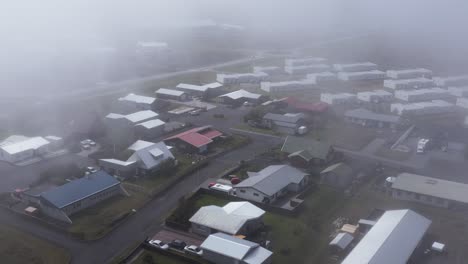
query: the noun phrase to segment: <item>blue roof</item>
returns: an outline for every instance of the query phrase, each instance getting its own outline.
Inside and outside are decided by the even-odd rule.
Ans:
[[[58,208],[62,208],[68,205],[81,200],[89,196],[102,191],[116,185],[121,183],[116,179],[110,175],[103,171],[99,171],[79,179],[70,182],[52,189],[41,194],[41,197],[50,203]]]

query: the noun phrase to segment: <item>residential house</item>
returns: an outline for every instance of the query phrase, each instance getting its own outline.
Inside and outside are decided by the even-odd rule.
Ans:
[[[173,146],[185,152],[192,153],[202,153],[207,151],[210,144],[223,135],[220,131],[214,129],[210,126],[205,126],[201,127],[197,127],[189,130],[170,137],[165,139],[164,141]]]
[[[209,235],[205,240],[200,247],[203,251],[203,258],[211,263],[222,264],[271,264],[272,252],[260,246],[259,244],[236,237],[220,233],[219,233]]]
[[[249,177],[238,184],[234,186],[237,197],[251,201],[263,203],[273,203],[278,199],[290,192],[298,192],[305,188],[309,180],[309,175],[293,167],[286,165],[271,165],[258,172],[248,172]]]
[[[157,98],[162,99],[166,99],[180,101],[185,101],[188,99],[188,95],[185,92],[177,90],[164,88],[159,88],[155,93]]]
[[[283,145],[281,151],[287,154],[290,161],[294,166],[299,167],[307,167],[313,165],[323,165],[327,164],[335,158],[336,154],[334,149],[331,144],[323,141],[318,141],[313,139],[301,137],[287,136]]]
[[[434,80],[425,78],[414,78],[412,79],[397,79],[399,80],[390,79],[384,80],[384,88],[391,89],[391,90],[412,89],[418,89],[432,87],[436,86],[434,82]]]
[[[369,71],[348,72],[338,72],[337,76],[339,80],[346,81],[356,81],[375,80],[381,80],[385,78],[385,72],[384,72],[377,70],[371,70]]]
[[[111,174],[123,177],[126,177],[138,175],[145,175],[159,169],[160,165],[169,160],[175,163],[176,161],[168,146],[163,142],[156,143],[139,140],[129,146],[125,152],[126,156],[124,159],[115,158],[105,159],[99,159],[99,166]]]
[[[354,177],[352,168],[346,164],[342,162],[331,165],[323,170],[320,174],[321,180],[321,184],[328,185],[339,189],[343,189],[349,187],[352,182]]]
[[[264,115],[262,121],[263,125],[278,132],[286,134],[293,135],[301,133],[300,127],[304,127],[306,130],[305,123],[305,115],[302,113],[292,113],[280,114],[268,113]]]
[[[344,113],[344,117],[346,121],[368,127],[375,127],[382,128],[386,127],[391,128],[396,128],[401,122],[400,116],[384,114],[376,113],[366,109],[362,108],[357,109],[349,110]]]
[[[39,156],[43,155],[49,152],[51,147],[51,140],[41,137],[28,137],[20,135],[13,135],[0,142],[0,160],[8,162],[15,163],[20,161],[27,160]]]
[[[153,119],[138,124],[135,126],[136,130],[136,134],[137,138],[145,140],[150,140],[160,136],[164,134],[165,132],[165,122],[159,119]]]
[[[292,75],[302,75],[314,73],[326,72],[330,70],[330,66],[326,64],[311,64],[309,65],[294,66],[290,66],[286,65],[284,68],[284,71]]]
[[[259,94],[249,92],[245,90],[242,89],[222,95],[218,96],[219,100],[224,103],[230,105],[237,106],[241,105],[245,102],[251,102],[249,103],[257,104],[261,102],[263,98],[263,96]]]
[[[414,251],[419,246],[431,223],[431,220],[411,210],[406,209],[404,210],[391,210],[384,213],[377,222],[359,242],[341,263],[344,264],[361,264],[365,263],[372,264],[404,264],[409,262]]]
[[[333,93],[335,94],[329,93],[321,93],[320,97],[320,101],[321,101],[330,105],[351,105],[357,102],[357,97],[355,94],[347,93]]]
[[[302,80],[287,81],[277,82],[261,82],[260,87],[262,90],[270,93],[285,92],[297,91],[310,90],[316,88],[318,88],[315,81],[311,79],[306,79]]]
[[[337,74],[332,72],[327,71],[325,72],[315,73],[307,74],[306,78],[311,80],[316,84],[320,84],[332,82],[338,80]]]
[[[222,93],[224,88],[224,87],[221,83],[216,82],[203,85],[197,85],[191,84],[181,83],[176,86],[176,89],[184,92],[191,95],[200,97],[205,98],[216,96]]]
[[[403,79],[422,78],[426,78],[431,79],[432,77],[433,72],[430,70],[422,68],[417,68],[413,69],[395,70],[387,70],[386,75],[388,78],[395,79]]]
[[[404,104],[398,103],[394,103],[390,105],[391,112],[400,115],[400,116],[405,115],[418,115],[439,114],[452,113],[456,111],[455,105],[446,101],[442,100],[431,100],[433,101],[417,102]]]
[[[263,226],[262,218],[265,213],[265,211],[248,202],[231,202],[222,207],[213,205],[201,207],[190,219],[192,232],[204,236],[208,236],[211,234],[220,232],[231,235],[248,235],[256,231]]]
[[[439,99],[450,99],[452,96],[447,90],[439,88],[422,88],[424,89],[410,90],[395,90],[394,95],[395,99],[397,99],[408,102],[427,101]]]
[[[280,67],[276,66],[254,66],[253,68],[253,72],[256,73],[263,72],[269,75],[275,75],[283,73],[282,69]]]
[[[113,111],[122,114],[134,113],[134,112],[146,110],[152,110],[156,109],[156,98],[146,96],[138,95],[131,93],[126,96],[119,98],[113,106]]]
[[[357,99],[363,102],[370,103],[374,103],[389,102],[393,100],[395,96],[391,93],[387,91],[383,90],[374,90],[372,91],[358,92],[357,95]]]

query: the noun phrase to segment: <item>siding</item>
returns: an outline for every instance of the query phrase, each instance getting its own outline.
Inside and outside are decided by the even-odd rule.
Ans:
[[[448,208],[451,204],[449,200],[434,197],[405,191],[393,189],[392,192],[392,196],[394,199],[398,199],[402,200],[411,201],[417,202],[429,205],[439,207]]]

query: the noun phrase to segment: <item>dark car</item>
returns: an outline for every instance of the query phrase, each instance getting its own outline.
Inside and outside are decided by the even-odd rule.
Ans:
[[[176,248],[174,249],[182,250],[182,252],[187,245],[184,241],[178,240],[173,240],[173,241],[169,243],[169,246],[172,248]]]

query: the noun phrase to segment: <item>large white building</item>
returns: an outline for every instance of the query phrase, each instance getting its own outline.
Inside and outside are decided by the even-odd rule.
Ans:
[[[308,74],[306,78],[312,80],[317,84],[318,84],[331,81],[335,81],[339,78],[337,78],[337,74],[332,72],[326,71],[328,72],[314,73]]]
[[[295,75],[302,74],[316,73],[329,71],[330,70],[330,66],[326,64],[311,64],[313,65],[293,66],[285,66],[284,70],[287,73]]]
[[[20,135],[14,135],[7,138],[0,142],[0,160],[1,160],[13,163],[24,160],[30,159],[36,156],[40,155],[45,154],[50,150],[51,146],[51,140],[41,137],[28,137]]]
[[[435,77],[433,78],[436,85],[439,86],[443,87],[450,86],[464,86],[468,85],[468,75],[458,75],[460,76],[441,77]]]
[[[433,71],[423,68],[415,68],[413,69],[393,70],[387,70],[386,75],[388,78],[395,79],[405,79],[424,78],[432,78]]]
[[[300,66],[315,64],[319,64],[327,62],[327,59],[323,58],[315,57],[307,57],[309,58],[293,59],[286,59],[285,62],[285,66],[293,67]]]
[[[423,88],[425,89],[409,90],[396,90],[394,93],[395,98],[401,100],[408,102],[427,101],[439,99],[446,99],[451,97],[451,96],[447,90],[439,88]]]
[[[156,101],[156,98],[152,97],[145,96],[133,94],[134,93],[131,93],[124,97],[118,98],[117,103],[114,108],[120,113],[129,113],[137,111],[148,110],[152,110],[155,105]]]
[[[303,79],[305,80],[294,81],[272,82],[262,82],[261,85],[261,89],[268,92],[272,93],[277,92],[285,92],[303,90],[307,90],[311,89],[316,88],[316,83],[314,80],[308,79]]]
[[[381,102],[387,102],[392,101],[394,97],[393,94],[387,91],[383,90],[373,90],[375,91],[358,92],[357,95],[357,99],[361,101],[368,102],[372,102],[376,103]]]
[[[156,120],[159,115],[151,110],[144,110],[125,115],[115,113],[111,113],[106,116],[104,122],[106,126],[109,137],[114,144],[120,145],[124,146],[129,144],[134,141],[137,137],[137,133],[138,129],[144,129],[144,127],[136,127],[140,124],[152,120]]]
[[[341,80],[345,81],[364,80],[377,80],[384,79],[385,77],[385,72],[377,70],[372,70],[368,71],[350,72],[338,72],[337,77]]]
[[[217,82],[201,85],[189,84],[185,83],[181,83],[176,86],[176,89],[187,93],[190,94],[198,96],[204,96],[209,94],[210,93],[212,94],[223,89],[223,85],[222,84]]]
[[[433,101],[419,102],[405,104],[397,103],[391,104],[390,109],[391,107],[391,112],[400,115],[419,115],[434,114],[451,113],[456,111],[455,105],[445,101],[441,100],[431,100]]]
[[[415,79],[411,79],[391,80],[393,79],[384,80],[384,87],[390,89],[394,90],[409,89],[419,89],[423,88],[434,87],[435,85],[433,80],[425,78],[413,78]]]
[[[322,93],[320,96],[320,101],[324,102],[331,105],[351,104],[355,103],[357,98],[355,94],[347,93],[338,93],[334,94],[330,93]]]
[[[361,63],[339,64],[333,64],[333,69],[338,72],[354,72],[371,71],[376,70],[378,69],[378,65],[370,62],[363,62]]]
[[[454,96],[459,97],[468,97],[468,86],[463,86],[461,87],[448,87],[447,89],[448,93],[449,93]]]
[[[266,73],[262,72],[259,72],[255,73],[249,73],[227,74],[217,74],[216,81],[222,84],[247,84],[251,83],[255,84],[264,81],[268,80],[269,75]]]
[[[419,246],[422,239],[429,228],[431,221],[425,217],[418,214],[411,210],[406,209],[404,210],[394,210],[386,211],[372,228],[368,232],[340,264],[406,264],[415,250]]]

